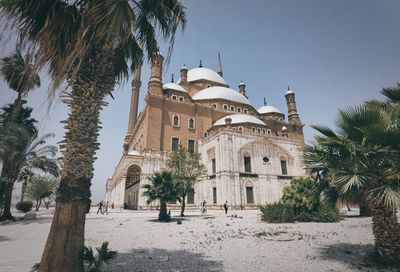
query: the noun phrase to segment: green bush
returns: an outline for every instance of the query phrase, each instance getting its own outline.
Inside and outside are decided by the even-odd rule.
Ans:
[[[21,201],[16,204],[16,209],[20,211],[25,213],[31,210],[33,206],[33,203],[30,201]]]
[[[262,219],[269,222],[273,223],[284,222],[291,222],[295,221],[295,210],[293,205],[285,203],[279,202],[271,204],[268,204],[264,206],[260,206],[260,209],[262,213]]]
[[[339,222],[342,218],[342,216],[337,208],[330,206],[331,205],[322,204],[318,209],[318,210],[311,213],[311,221],[318,222]]]
[[[281,202],[292,205],[295,209],[296,215],[304,212],[308,212],[317,208],[319,204],[319,196],[316,196],[315,191],[315,182],[310,178],[296,178],[298,179],[293,179],[288,187],[284,188]]]

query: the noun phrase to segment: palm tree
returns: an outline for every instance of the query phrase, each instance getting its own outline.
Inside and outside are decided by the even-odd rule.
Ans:
[[[18,95],[16,99],[12,108],[11,120],[15,122],[19,118],[22,107],[23,104],[27,102],[22,99],[28,94],[28,92],[36,87],[40,87],[40,78],[36,71],[34,65],[28,60],[30,59],[29,55],[22,57],[20,50],[17,49],[10,57],[6,57],[0,60],[0,73],[4,79],[8,84],[10,88],[17,92]]]
[[[23,125],[25,129],[29,131],[29,133],[33,134],[37,132],[37,128],[36,126],[37,120],[31,117],[31,113],[33,109],[29,107],[21,107],[20,112],[15,121],[17,123]],[[4,106],[3,105],[2,110],[3,111],[0,115],[0,126],[4,126],[8,123],[11,122],[11,118],[14,107],[14,104],[8,104]],[[24,189],[26,186],[26,180],[28,179],[30,170],[24,172],[26,173],[21,175],[21,179],[24,183],[22,189],[21,201],[23,201]],[[0,203],[4,203],[4,195],[5,183],[0,181]]]
[[[50,145],[44,145],[49,137],[55,136],[52,134],[48,134],[38,137],[37,133],[32,134],[22,126],[14,123],[9,123],[5,126],[0,126],[0,160],[3,165],[1,176],[1,180],[5,185],[5,198],[3,214],[0,218],[0,221],[5,220],[14,220],[10,210],[11,206],[12,192],[14,183],[20,179],[20,175],[28,169],[37,169],[54,175],[58,175],[58,165],[56,160],[51,158],[55,156],[57,151],[57,147]]]
[[[400,141],[400,98],[400,87],[385,89],[381,92],[389,98],[384,104],[378,101],[370,101],[360,107],[354,107],[339,112],[337,123],[340,136],[335,140],[326,136],[317,138],[316,149],[323,147],[337,157],[337,164],[329,164],[330,170],[330,181],[340,194],[346,194],[352,191],[356,191],[365,196],[371,209],[376,252],[382,258],[391,262],[400,262],[400,225],[397,221],[396,213],[400,206]],[[327,162],[326,158],[320,161]],[[341,154],[347,154],[341,158]]]
[[[150,179],[151,183],[149,184],[145,184],[141,187],[145,189],[142,196],[147,196],[148,200],[147,201],[148,204],[158,199],[160,203],[160,209],[158,219],[160,221],[166,222],[170,221],[170,217],[167,212],[167,203],[171,201],[175,201],[179,199],[180,194],[179,187],[177,183],[173,181],[172,177],[172,173],[167,171],[162,171],[164,172],[159,172],[155,173]]]
[[[30,43],[34,49],[39,48],[37,52],[39,65],[48,64],[54,90],[66,79],[71,91],[64,96],[64,101],[70,108],[69,118],[65,121],[66,135],[61,147],[63,154],[63,168],[53,221],[41,261],[41,271],[83,271],[83,265],[78,253],[83,247],[84,236],[85,214],[90,206],[90,188],[93,171],[94,155],[99,146],[97,138],[100,127],[99,117],[102,107],[106,105],[104,98],[113,91],[114,86],[142,61],[143,53],[146,52],[149,59],[153,59],[158,50],[157,36],[169,42],[171,52],[175,34],[179,26],[184,26],[186,21],[183,5],[177,0],[123,0],[115,1],[77,0],[73,1],[59,0],[39,0],[34,2],[26,0],[1,0],[0,8],[9,21],[15,24],[22,35],[22,41]]]

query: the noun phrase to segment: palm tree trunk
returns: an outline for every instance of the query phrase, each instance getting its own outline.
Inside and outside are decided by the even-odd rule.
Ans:
[[[2,216],[0,217],[0,221],[11,220],[15,220],[11,213],[12,192],[13,190],[13,183],[10,183],[8,182],[4,184],[5,196],[4,208]]]
[[[180,216],[184,217],[182,216],[184,216],[185,207],[185,203],[186,195],[184,195],[182,196],[181,211]]]
[[[84,269],[80,254],[84,246],[84,236],[85,216],[90,208],[90,188],[93,175],[93,167],[95,153],[99,146],[97,138],[100,127],[99,117],[101,109],[105,104],[102,99],[113,89],[115,82],[110,51],[97,49],[90,53],[92,57],[82,65],[78,77],[72,85],[72,93],[64,102],[70,107],[70,113],[65,126],[67,130],[61,149],[63,149],[63,167],[61,179],[57,194],[55,212],[49,234],[41,260],[40,267],[41,272],[63,271],[68,272],[80,272]]]
[[[359,200],[359,213],[361,217],[367,217],[371,216],[371,210],[365,196],[364,195],[360,195]]]
[[[22,184],[21,195],[20,202],[23,202],[24,201],[24,197],[26,192],[27,183],[25,180]]]
[[[387,261],[392,262],[400,262],[400,225],[397,221],[396,212],[397,211],[388,209],[382,204],[379,205],[374,204],[370,205],[372,213],[373,228],[373,232],[375,239],[375,247],[376,251],[380,257]]]
[[[158,220],[164,222],[169,221],[170,217],[169,216],[167,213],[167,203],[165,201],[161,201],[160,205],[160,209],[159,213]]]
[[[24,104],[24,100],[22,100],[22,96],[21,92],[17,91],[18,95],[15,101],[14,102],[13,109],[11,115],[11,119],[13,122],[17,122],[18,121],[18,117],[21,115],[22,105]]]

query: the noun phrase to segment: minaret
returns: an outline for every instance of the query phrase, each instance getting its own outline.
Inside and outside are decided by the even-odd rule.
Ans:
[[[301,122],[299,116],[297,112],[295,97],[295,93],[291,90],[290,89],[288,85],[288,90],[285,95],[287,103],[288,113],[288,117],[289,123],[295,124],[299,124],[300,126]]]
[[[181,78],[181,83],[186,84],[187,82],[187,78],[188,70],[186,66],[185,67],[185,63],[181,69],[180,70],[181,76],[180,80]]]
[[[150,79],[148,85],[148,93],[154,95],[162,96],[162,76],[163,62],[164,58],[158,51],[157,55],[156,53],[152,59],[151,72],[151,74]]]
[[[241,94],[247,98],[246,91],[245,87],[247,86],[242,82],[244,81],[241,81],[239,85],[239,93]]]
[[[135,67],[134,71],[133,78],[131,85],[132,86],[131,93],[131,97],[130,110],[128,128],[127,135],[126,133],[124,144],[124,152],[127,152],[129,147],[129,141],[132,134],[132,131],[137,121],[138,109],[139,96],[141,84],[141,74],[142,64],[141,62]]]
[[[222,63],[221,59],[220,52],[218,52],[218,72],[217,72],[222,78],[223,76],[222,67]]]

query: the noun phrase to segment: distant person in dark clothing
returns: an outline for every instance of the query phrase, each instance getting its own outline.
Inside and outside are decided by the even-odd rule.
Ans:
[[[226,201],[223,206],[225,211],[225,214],[227,214],[228,208],[228,202]]]
[[[112,203],[111,206],[112,209],[114,209],[114,203]]]
[[[97,215],[98,213],[99,215],[99,211],[102,215],[103,213],[103,209],[102,211],[103,206],[103,202],[101,200],[98,205]]]

